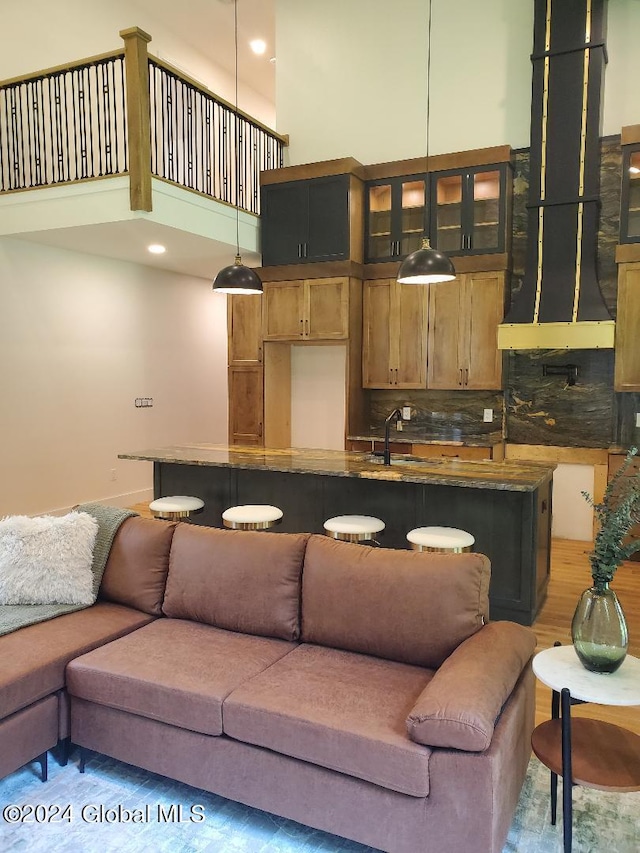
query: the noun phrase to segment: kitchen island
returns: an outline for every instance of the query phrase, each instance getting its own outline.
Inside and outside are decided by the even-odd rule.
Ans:
[[[517,462],[474,462],[451,459],[424,459],[395,455],[389,467],[368,453],[294,449],[272,449],[204,444],[165,447],[122,454],[118,458],[153,462],[154,468],[154,497],[186,493],[204,499],[204,512],[193,519],[197,523],[220,527],[222,510],[236,504],[267,503],[279,506],[285,514],[279,532],[323,532],[323,520],[335,515],[362,514],[378,516],[387,526],[380,540],[384,547],[407,548],[406,533],[414,527],[433,525],[460,527],[476,537],[474,549],[487,555],[493,564],[490,593],[491,619],[510,619],[530,626],[545,598],[549,575],[552,477],[554,465],[536,465]]]

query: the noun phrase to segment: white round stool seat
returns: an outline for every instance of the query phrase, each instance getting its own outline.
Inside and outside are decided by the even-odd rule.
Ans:
[[[155,517],[164,519],[175,520],[188,517],[191,514],[200,510],[204,507],[204,501],[198,498],[190,496],[168,496],[154,500],[149,504],[149,508]]]
[[[269,505],[241,505],[228,508],[222,514],[223,523],[226,528],[246,530],[260,530],[267,529],[280,522],[283,516],[283,511],[277,507]]]
[[[374,540],[375,534],[385,530],[385,523],[376,517],[359,515],[344,515],[330,518],[324,522],[325,533],[335,539],[354,542]]]
[[[463,530],[449,527],[441,527],[433,526],[412,529],[407,535],[407,539],[412,545],[412,549],[439,552],[447,552],[458,553],[470,551],[476,539],[471,534]]]

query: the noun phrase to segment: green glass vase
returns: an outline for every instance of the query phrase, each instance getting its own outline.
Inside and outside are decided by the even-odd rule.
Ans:
[[[574,647],[579,659],[587,670],[603,673],[614,673],[623,662],[628,650],[628,633],[625,617],[615,592],[609,588],[608,582],[592,586],[581,594],[572,622],[572,638]]]

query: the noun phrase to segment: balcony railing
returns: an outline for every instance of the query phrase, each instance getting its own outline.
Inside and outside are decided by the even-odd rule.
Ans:
[[[0,193],[64,184],[124,174],[129,174],[131,210],[152,210],[151,177],[156,177],[256,214],[260,213],[259,171],[283,166],[283,149],[288,141],[162,61],[147,54],[148,35],[137,28],[121,31],[126,46],[121,50],[0,83]]]

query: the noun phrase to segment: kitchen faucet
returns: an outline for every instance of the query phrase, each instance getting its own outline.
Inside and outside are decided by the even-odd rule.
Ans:
[[[402,409],[396,408],[389,414],[385,420],[384,448],[383,455],[383,465],[391,465],[391,454],[389,446],[390,440],[389,431],[390,433],[390,426],[392,422],[402,420]]]

